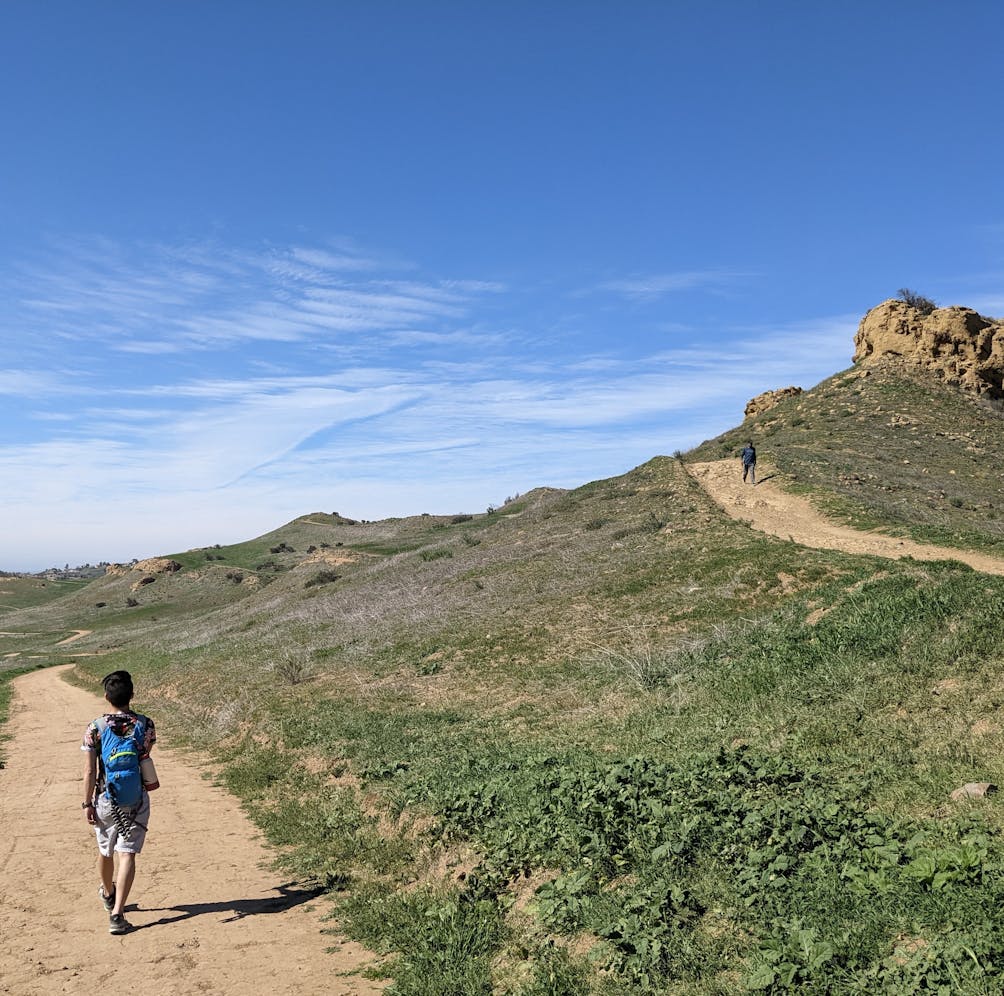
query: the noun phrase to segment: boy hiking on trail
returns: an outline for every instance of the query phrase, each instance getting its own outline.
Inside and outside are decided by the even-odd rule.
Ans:
[[[85,752],[83,813],[88,824],[95,828],[98,846],[99,897],[109,916],[109,933],[125,934],[133,927],[124,917],[126,902],[134,880],[136,859],[143,847],[150,814],[149,791],[159,786],[148,754],[156,741],[155,725],[148,717],[135,713],[129,707],[134,692],[130,673],[120,669],[103,678],[105,698],[114,711],[92,720],[84,733],[81,750]]]
[[[740,454],[743,469],[742,478],[744,484],[749,474],[752,486],[756,486],[756,451],[751,441],[748,441]]]

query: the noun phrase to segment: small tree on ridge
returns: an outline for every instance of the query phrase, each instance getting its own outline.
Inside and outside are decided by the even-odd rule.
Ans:
[[[927,315],[934,311],[937,306],[934,301],[918,293],[907,288],[901,288],[898,292],[898,298],[910,306],[920,311],[922,314]]]

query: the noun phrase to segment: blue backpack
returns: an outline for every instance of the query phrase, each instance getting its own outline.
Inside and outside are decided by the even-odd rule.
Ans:
[[[142,799],[143,788],[140,771],[140,758],[143,751],[146,733],[145,717],[117,716],[107,720],[100,733],[101,757],[105,783],[105,795],[118,807],[129,808],[138,806]]]

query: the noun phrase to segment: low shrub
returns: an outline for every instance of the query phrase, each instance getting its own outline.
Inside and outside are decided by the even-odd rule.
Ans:
[[[322,570],[304,583],[305,589],[325,584],[331,583],[338,580],[342,576],[333,570]]]
[[[901,288],[898,292],[898,298],[910,306],[916,309],[925,315],[929,314],[935,310],[937,306],[934,301],[918,293],[907,288]]]
[[[278,678],[285,684],[293,686],[300,684],[313,675],[312,663],[306,651],[299,648],[287,648],[277,654],[273,660],[271,669]]]
[[[420,558],[425,562],[434,561],[440,559],[448,559],[453,557],[453,551],[444,547],[440,547],[430,550],[424,550],[420,552]]]

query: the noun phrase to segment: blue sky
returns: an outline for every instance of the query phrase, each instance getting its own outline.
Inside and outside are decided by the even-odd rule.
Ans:
[[[147,3],[6,0],[0,11],[0,470],[3,475],[1,569],[14,570],[141,557],[250,538],[308,511],[336,511],[358,518],[476,511],[539,485],[573,487],[689,446],[739,423],[748,397],[790,383],[807,387],[850,364],[853,331],[864,311],[906,286],[944,303],[1004,314],[1003,86],[992,53],[1004,30],[1004,6],[993,2],[590,2],[333,2],[224,0]]]

